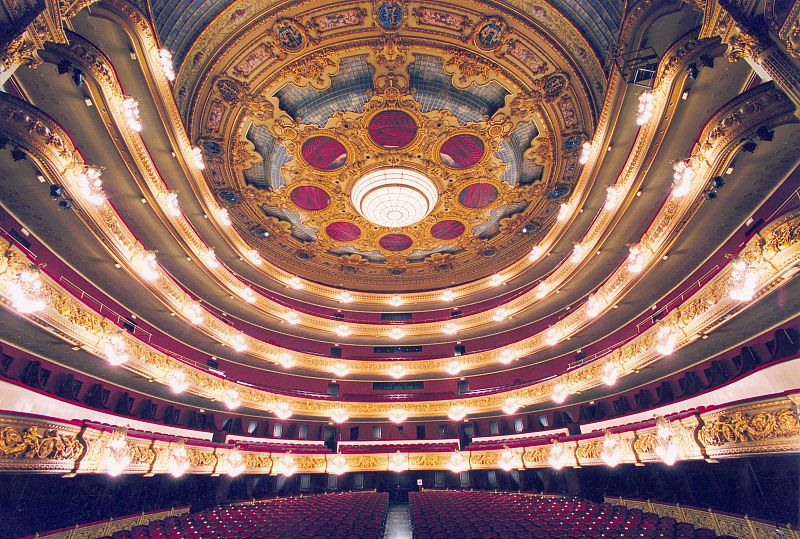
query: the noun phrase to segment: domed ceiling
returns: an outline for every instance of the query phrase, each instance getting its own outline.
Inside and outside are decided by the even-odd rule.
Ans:
[[[576,27],[555,10],[528,6],[538,18],[480,3],[405,3],[390,1],[298,4],[274,10],[236,4],[220,14],[195,41],[181,67],[175,89],[184,117],[205,157],[208,186],[227,210],[236,232],[273,265],[312,281],[359,290],[421,290],[463,283],[491,275],[525,256],[554,223],[560,202],[573,191],[581,142],[593,131],[596,109],[605,86],[597,44],[587,42]]]

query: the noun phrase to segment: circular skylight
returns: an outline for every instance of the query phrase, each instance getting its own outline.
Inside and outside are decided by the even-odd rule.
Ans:
[[[380,226],[394,228],[409,226],[422,220],[432,211],[438,199],[438,192],[433,182],[421,173],[406,168],[383,168],[368,173],[356,182],[352,190],[351,199],[356,210],[369,221]]]

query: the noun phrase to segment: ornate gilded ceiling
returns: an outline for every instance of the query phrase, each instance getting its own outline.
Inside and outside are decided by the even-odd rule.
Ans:
[[[556,40],[537,22],[510,11],[499,11],[481,3],[407,3],[373,2],[294,4],[255,16],[220,40],[218,48],[196,53],[182,65],[176,87],[177,97],[207,164],[206,177],[239,234],[269,262],[306,279],[357,290],[417,290],[467,282],[490,275],[525,257],[553,224],[560,202],[574,189],[580,143],[594,131],[595,107],[604,86],[599,60],[582,49],[575,58],[568,51],[581,39],[571,26]],[[353,187],[361,177],[390,168],[406,169],[430,178],[437,192],[422,218],[405,226],[379,226],[366,219],[352,201]],[[213,42],[214,22],[195,44]]]

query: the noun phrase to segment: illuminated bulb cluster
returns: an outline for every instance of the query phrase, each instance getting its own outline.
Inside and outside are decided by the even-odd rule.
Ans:
[[[131,263],[134,268],[141,277],[148,281],[153,281],[159,277],[159,267],[156,258],[156,253],[153,251],[141,251],[136,253],[135,253],[131,260]]]
[[[102,206],[106,201],[106,196],[102,188],[101,171],[95,167],[87,167],[82,173],[78,175],[76,182],[80,196],[90,203],[96,206]]]
[[[353,297],[352,294],[346,291],[344,291],[338,294],[338,301],[341,303],[349,303],[353,301]]]
[[[585,165],[588,161],[591,154],[592,148],[592,144],[589,140],[582,143],[581,152],[579,159],[579,165]]]
[[[225,208],[219,208],[215,211],[218,222],[224,226],[228,227],[232,225],[232,220],[231,222],[229,211]]]
[[[175,80],[175,73],[173,63],[173,59],[170,51],[164,48],[163,48],[158,51],[158,60],[163,73],[166,79],[171,82]]]
[[[396,408],[389,411],[387,417],[391,422],[396,424],[400,424],[407,420],[409,414],[404,409]]]
[[[127,97],[123,100],[122,107],[124,116],[128,125],[133,131],[140,132],[143,126],[141,120],[138,102],[134,97]]]
[[[234,388],[229,388],[224,391],[222,398],[222,401],[227,408],[231,410],[238,408],[241,404],[241,397],[238,391]]]
[[[284,420],[289,418],[294,414],[288,402],[280,401],[275,404],[272,411],[279,419]]]
[[[549,346],[554,346],[562,340],[563,336],[563,331],[557,324],[548,329],[545,335],[545,343]]]
[[[672,189],[672,196],[676,198],[682,197],[688,194],[691,189],[692,183],[695,177],[695,172],[690,163],[689,160],[683,160],[675,163],[673,167],[674,171]]]
[[[294,458],[290,453],[285,453],[278,461],[278,465],[279,473],[285,477],[289,477],[293,475],[297,471],[298,467]]]
[[[401,306],[404,302],[403,298],[401,296],[397,295],[393,295],[389,300],[389,304],[395,307],[397,307]]]
[[[618,378],[619,374],[619,368],[616,363],[608,362],[604,364],[602,371],[601,378],[604,384],[611,386],[615,384]]]
[[[548,463],[554,470],[559,470],[566,466],[568,457],[567,451],[564,445],[559,441],[554,439],[548,454]]]
[[[278,355],[278,360],[277,360],[281,367],[285,369],[290,369],[296,366],[297,362],[291,354],[287,352],[284,352]]]
[[[552,288],[550,284],[545,281],[541,281],[535,290],[535,294],[537,299],[541,299],[545,298]]]
[[[512,415],[516,413],[519,409],[521,405],[519,401],[516,397],[507,397],[504,401],[502,408],[503,412],[508,415]]]
[[[638,244],[629,246],[629,254],[627,258],[627,270],[633,274],[637,274],[641,272],[645,264],[645,258],[642,246]]]
[[[678,453],[678,447],[675,434],[669,421],[663,415],[656,418],[656,429],[655,452],[667,466],[671,466],[677,461]]]
[[[673,353],[677,343],[677,337],[675,329],[671,325],[663,324],[659,326],[656,335],[656,343],[655,348],[657,352],[663,356],[667,356]]]
[[[240,290],[240,296],[248,303],[254,303],[257,298],[255,292],[248,286],[246,286]]]
[[[405,335],[405,331],[398,327],[396,327],[391,329],[388,333],[389,337],[394,340],[398,340],[402,339]]]
[[[452,360],[446,365],[446,370],[449,374],[453,375],[457,375],[463,369],[463,365],[460,361],[456,360]]]
[[[180,393],[184,391],[189,387],[189,383],[186,371],[179,368],[171,368],[167,375],[166,380],[168,385],[174,393]]]
[[[586,303],[586,313],[589,318],[594,318],[606,307],[606,303],[603,299],[598,292],[594,294],[590,295]]]
[[[460,473],[467,470],[469,467],[469,462],[468,458],[463,455],[460,451],[456,450],[450,456],[448,460],[448,468],[451,472],[456,473]]]
[[[614,467],[620,462],[620,448],[618,439],[608,430],[606,430],[604,436],[601,452],[601,459],[610,467]]]
[[[569,259],[569,262],[576,263],[580,262],[583,258],[586,252],[586,248],[583,244],[579,243],[575,243],[573,249],[572,253]]]
[[[759,283],[759,277],[757,268],[751,265],[743,257],[736,257],[732,262],[732,268],[733,270],[731,274],[729,296],[736,301],[752,301]]]
[[[238,477],[246,468],[242,454],[235,448],[233,448],[228,452],[226,460],[226,474],[230,477]]]
[[[530,262],[534,262],[539,259],[542,255],[544,250],[541,246],[537,245],[532,248],[528,257],[528,261]]]
[[[516,467],[520,465],[514,453],[511,449],[506,446],[502,452],[498,460],[498,466],[503,470],[509,472]]]
[[[300,290],[304,288],[304,285],[302,281],[299,277],[296,276],[292,276],[287,282],[287,286],[295,290]]]
[[[503,284],[505,280],[505,277],[501,274],[494,274],[490,277],[489,281],[489,285],[493,287],[495,287],[499,286]]]
[[[204,262],[206,266],[210,269],[218,269],[222,266],[219,261],[213,247],[209,247],[200,255]]]
[[[401,378],[405,375],[406,371],[405,367],[400,364],[395,364],[388,368],[389,374],[392,378],[397,379]]]
[[[127,340],[121,332],[117,332],[102,338],[101,348],[103,355],[111,365],[121,365],[127,362],[130,358]]]
[[[202,307],[199,302],[188,299],[183,305],[182,310],[184,314],[189,320],[193,324],[197,325],[203,323],[205,315]]]
[[[497,322],[500,322],[504,320],[508,317],[508,311],[505,307],[501,307],[497,309],[494,311],[492,319]]]
[[[336,407],[330,411],[330,417],[333,422],[339,424],[346,422],[349,418],[349,416],[345,409],[340,407]]]
[[[515,361],[516,357],[515,353],[509,349],[505,349],[500,352],[499,359],[500,363],[505,364],[509,364]]]
[[[459,329],[458,325],[454,322],[449,322],[444,325],[442,332],[448,335],[453,335],[457,333]]]
[[[38,269],[32,268],[21,271],[15,278],[12,273],[7,271],[2,280],[3,287],[8,295],[12,305],[16,311],[22,314],[28,314],[42,311],[46,306],[44,295],[43,283]]]
[[[409,470],[409,462],[408,455],[402,453],[399,449],[398,451],[390,455],[388,461],[388,469],[393,472],[400,473]]]
[[[606,198],[604,208],[607,211],[611,211],[617,208],[620,202],[622,189],[621,187],[615,184],[607,187],[606,192]]]
[[[233,331],[229,338],[229,343],[232,348],[237,352],[244,352],[247,348],[247,341],[246,337],[243,332],[239,331]]]
[[[169,472],[173,477],[178,478],[184,475],[189,468],[190,464],[188,456],[188,453],[183,440],[179,440],[170,450],[169,465],[168,463]]]
[[[453,291],[448,289],[448,290],[443,291],[441,295],[441,300],[446,302],[450,302],[454,300],[455,299],[455,295]]]
[[[246,253],[247,258],[255,265],[261,265],[263,262],[263,258],[257,250],[253,249],[249,249]]]
[[[296,325],[300,323],[300,317],[298,313],[294,311],[288,311],[285,315],[284,320],[291,325]]]
[[[551,399],[556,403],[563,403],[569,395],[569,388],[564,382],[558,382],[553,388],[551,395]]]
[[[193,146],[190,151],[192,158],[194,164],[197,169],[201,170],[205,169],[205,165],[202,153],[202,151],[199,147]]]
[[[103,459],[103,466],[107,474],[113,477],[120,475],[128,466],[131,462],[131,457],[129,451],[129,447],[126,430],[120,427],[115,429],[111,434],[110,438],[105,447],[105,455]]]
[[[352,334],[352,331],[350,327],[344,324],[339,324],[336,328],[336,334],[340,337],[347,337]]]
[[[336,456],[331,457],[328,463],[327,472],[336,475],[341,475],[347,472],[349,468],[345,455],[339,454],[334,455]]]
[[[655,108],[655,102],[654,95],[650,92],[644,92],[639,96],[636,123],[640,126],[645,125],[653,116]]]
[[[165,192],[161,197],[167,213],[173,217],[180,217],[182,213],[178,199],[178,196],[176,192]]]
[[[561,203],[559,208],[559,212],[557,216],[557,221],[564,221],[569,217],[572,212],[572,208],[569,204],[565,203]]]
[[[339,377],[343,377],[349,374],[350,370],[348,366],[343,362],[337,362],[333,368],[334,374]]]
[[[450,407],[448,412],[448,416],[451,420],[456,421],[461,421],[466,417],[468,413],[468,409],[463,405],[459,404],[455,404]]]

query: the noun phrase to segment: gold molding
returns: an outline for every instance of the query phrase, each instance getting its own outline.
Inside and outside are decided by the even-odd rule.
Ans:
[[[798,417],[794,402],[796,395],[757,398],[745,403],[733,404],[708,413],[686,413],[668,420],[678,452],[678,460],[695,460],[713,458],[734,458],[777,453],[796,454],[799,448],[797,431]],[[0,418],[0,472],[63,473],[103,473],[113,429],[88,422],[51,420],[24,413],[4,413]],[[245,474],[280,474],[285,453],[258,449],[255,442],[242,447],[185,440],[189,465],[188,474],[225,474],[229,454],[235,450],[241,453]],[[771,441],[771,446],[757,445],[733,436],[724,453],[712,452],[713,447],[702,444],[704,430],[720,418],[732,414],[756,419],[765,410],[780,410],[792,428],[771,430],[765,438]],[[172,436],[162,436],[132,431],[126,438],[127,452],[131,462],[123,473],[154,474],[169,474],[171,451],[178,439]],[[647,423],[631,429],[625,426],[609,429],[619,440],[619,463],[638,464],[661,461],[654,448],[655,424]],[[572,467],[605,465],[597,442],[602,442],[603,432],[590,436],[558,437],[569,458],[563,465]],[[511,448],[519,469],[544,468],[551,465],[548,461],[553,440],[548,436],[536,436],[532,432],[528,445]],[[390,456],[397,452],[393,450],[385,453],[343,454],[348,471],[388,471]],[[411,445],[406,453],[410,470],[447,470],[451,452],[414,452]],[[329,473],[328,468],[335,454],[313,454],[300,453],[291,455],[298,473]],[[462,452],[472,470],[499,468],[503,449]]]
[[[113,334],[119,335],[126,343],[131,358],[124,367],[150,379],[166,383],[168,374],[175,369],[188,371],[189,391],[212,400],[223,400],[226,391],[236,390],[244,406],[252,409],[272,411],[279,405],[286,405],[297,416],[326,417],[337,407],[342,407],[350,418],[385,418],[398,405],[394,403],[334,402],[285,396],[228,381],[180,362],[119,330],[109,321],[85,306],[48,277],[42,275],[43,293],[48,307],[44,311],[26,316],[62,338],[82,344],[85,350],[101,358],[103,339]],[[659,326],[654,326],[605,357],[542,383],[492,395],[459,399],[469,414],[492,412],[502,408],[506,398],[515,397],[522,407],[547,401],[555,388],[563,384],[571,392],[578,392],[601,385],[604,364],[611,363],[618,367],[620,377],[636,371],[663,358],[655,349]],[[746,245],[741,256],[753,261],[764,260],[756,267],[761,285],[755,297],[761,297],[785,283],[792,268],[800,259],[800,211],[793,211],[774,221]],[[733,264],[729,264],[686,302],[676,307],[661,323],[674,328],[676,335],[676,347],[684,346],[731,316],[740,313],[746,305],[731,299],[728,292]],[[401,405],[410,418],[444,417],[449,414],[450,401],[418,401]],[[6,248],[0,275],[15,275],[28,267],[29,263],[22,252],[2,241]],[[381,362],[363,361],[359,365],[366,372],[388,368]],[[434,362],[427,360],[403,362],[408,366],[423,370]],[[9,309],[8,290],[3,289],[0,296]],[[0,115],[4,103],[0,100]]]

